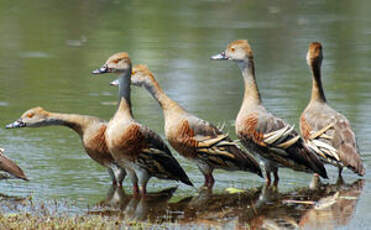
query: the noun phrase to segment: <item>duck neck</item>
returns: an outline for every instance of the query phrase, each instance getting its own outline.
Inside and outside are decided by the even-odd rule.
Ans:
[[[326,98],[324,92],[321,79],[321,63],[319,62],[313,62],[315,63],[311,63],[310,67],[312,71],[313,76],[312,77],[313,80],[312,87],[311,102],[315,102],[313,101],[324,103],[326,102]]]
[[[84,131],[85,131],[89,124],[90,120],[86,116],[74,114],[56,113],[50,113],[52,112],[48,113],[48,117],[47,121],[44,125],[46,126],[59,125],[68,127],[72,129],[76,132],[81,136],[83,136]]]
[[[166,94],[162,89],[159,84],[155,79],[151,79],[151,81],[145,83],[144,85],[145,87],[156,100],[160,105],[163,110],[165,115],[170,111],[184,112],[184,109],[178,104],[169,97]]]
[[[249,59],[247,61],[239,62],[238,61],[238,66],[239,66],[242,73],[242,75],[244,79],[244,88],[245,86],[243,102],[242,106],[245,107],[249,106],[253,106],[261,104],[261,97],[256,83],[255,74],[254,61]]]
[[[126,72],[122,73],[120,77],[119,78],[119,100],[117,112],[119,112],[121,117],[122,116],[129,119],[133,117],[131,107],[130,91],[130,87],[131,81],[130,83],[131,72],[131,68]]]

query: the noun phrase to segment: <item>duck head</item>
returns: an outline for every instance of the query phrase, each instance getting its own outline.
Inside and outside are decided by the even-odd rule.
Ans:
[[[125,52],[121,52],[115,54],[108,58],[108,59],[104,65],[100,68],[93,71],[92,70],[92,74],[96,74],[113,73],[121,74],[124,73],[130,73],[131,69],[131,61],[127,53]]]
[[[312,42],[309,46],[306,58],[307,62],[308,65],[310,66],[314,64],[321,64],[323,56],[322,53],[322,47],[321,43],[317,42]]]
[[[48,115],[50,114],[41,107],[36,107],[26,111],[19,119],[7,125],[6,126],[7,129],[15,128],[32,127],[36,127],[45,126],[52,121],[48,119]]]
[[[237,40],[228,44],[227,48],[222,52],[219,54],[215,55],[211,57],[211,60],[229,60],[237,62],[248,62],[249,60],[253,60],[253,53],[251,48],[247,40]]]

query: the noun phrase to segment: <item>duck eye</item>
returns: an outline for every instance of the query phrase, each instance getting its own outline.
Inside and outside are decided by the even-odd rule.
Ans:
[[[136,74],[136,72],[134,71],[132,71],[132,75]]]
[[[231,51],[234,52],[235,50],[235,48],[231,48]]]
[[[122,60],[124,59],[120,58],[117,58],[119,59],[115,59],[113,62],[116,64]]]
[[[27,116],[29,118],[31,118],[35,115],[32,113],[28,113]]]

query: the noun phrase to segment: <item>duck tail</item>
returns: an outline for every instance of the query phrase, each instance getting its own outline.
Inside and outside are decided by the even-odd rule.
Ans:
[[[309,165],[313,172],[319,174],[322,178],[327,179],[328,179],[328,177],[326,169],[324,165],[314,152],[303,143],[303,151],[307,153],[305,155],[308,157],[309,161]]]

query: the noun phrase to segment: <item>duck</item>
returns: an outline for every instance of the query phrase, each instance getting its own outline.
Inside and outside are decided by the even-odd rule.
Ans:
[[[80,136],[84,149],[90,158],[107,169],[112,179],[112,186],[122,187],[122,183],[126,175],[125,170],[117,164],[108,150],[105,139],[105,133],[107,126],[107,122],[97,117],[85,115],[50,112],[39,106],[25,111],[21,117],[12,123],[8,124],[6,127],[7,129],[20,128],[28,128],[26,127],[35,128],[49,126],[64,126],[72,129]]]
[[[239,67],[242,73],[245,88],[242,105],[235,121],[235,131],[244,146],[251,152],[259,157],[265,169],[266,179],[266,184],[271,184],[271,173],[273,173],[274,179],[274,184],[277,185],[279,180],[278,168],[284,167],[308,173],[317,173],[324,178],[328,178],[326,170],[323,164],[314,152],[310,150],[298,133],[294,130],[294,126],[291,126],[282,119],[269,112],[264,106],[256,82],[253,52],[247,40],[236,40],[229,44],[224,52],[211,57],[212,60],[230,60],[235,62]]]
[[[187,185],[194,186],[183,169],[178,162],[173,156],[170,150],[160,136],[149,128],[136,121],[133,116],[131,104],[130,93],[132,64],[129,55],[125,52],[120,52],[111,56],[102,67],[93,71],[92,74],[97,75],[109,73],[115,73],[119,75],[119,97],[117,110],[111,120],[108,122],[105,136],[108,148],[114,158],[121,167],[125,168],[128,175],[132,182],[134,195],[146,196],[146,187],[148,182],[151,177],[156,177],[160,179],[173,180],[180,181]]]
[[[7,157],[4,153],[5,150],[2,148],[0,148],[0,170],[6,173],[6,175],[1,175],[0,179],[5,179],[14,178],[21,179],[25,181],[29,181],[22,169],[13,161]]]
[[[159,104],[163,111],[165,123],[165,136],[172,147],[182,156],[195,163],[204,176],[204,184],[202,188],[212,189],[215,182],[213,175],[214,169],[221,169],[229,171],[239,170],[252,172],[262,177],[262,173],[258,162],[251,156],[240,148],[237,143],[221,130],[211,123],[200,118],[188,112],[180,105],[170,98],[162,89],[152,73],[146,65],[135,65],[132,71],[131,82],[134,86],[143,87],[148,91]],[[117,81],[113,81],[110,85],[117,85]]]
[[[365,171],[357,144],[355,134],[352,129],[349,121],[346,117],[329,106],[326,99],[321,79],[321,65],[323,57],[321,43],[317,42],[312,42],[309,46],[306,58],[307,63],[312,73],[312,91],[310,100],[300,117],[300,130],[305,142],[317,155],[324,163],[332,165],[338,168],[338,176],[341,178],[343,168],[347,168],[360,176],[365,176]]]

